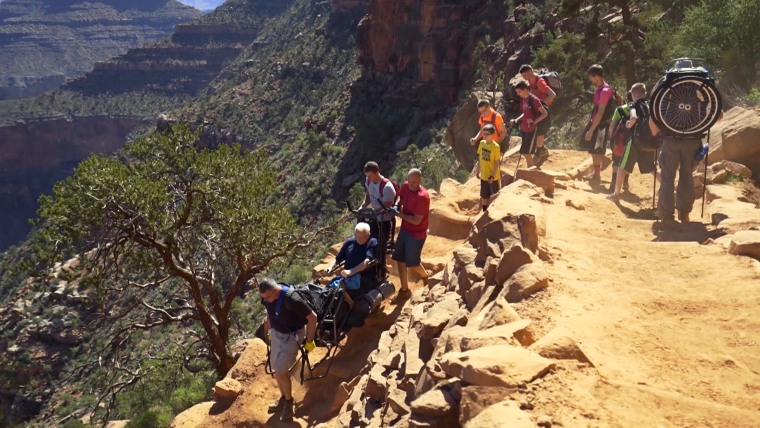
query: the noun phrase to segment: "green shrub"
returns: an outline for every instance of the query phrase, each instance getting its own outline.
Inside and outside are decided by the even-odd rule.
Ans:
[[[126,426],[128,428],[159,428],[168,427],[172,419],[172,408],[166,405],[158,405],[152,407],[131,420]]]
[[[749,93],[746,99],[747,104],[751,106],[756,106],[760,105],[760,88],[752,88],[749,92]]]

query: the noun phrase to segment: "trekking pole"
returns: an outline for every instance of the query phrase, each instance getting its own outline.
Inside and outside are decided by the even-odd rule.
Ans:
[[[706,183],[707,170],[709,154],[710,131],[708,128],[707,139],[707,149],[705,153],[704,164],[703,189],[702,201],[701,218],[704,218],[705,199],[707,181]]]
[[[657,170],[658,166],[659,148],[656,147],[655,152],[655,165],[654,172],[653,193],[653,199],[652,206],[653,212],[657,213],[656,212],[656,190],[657,176],[658,172]]]

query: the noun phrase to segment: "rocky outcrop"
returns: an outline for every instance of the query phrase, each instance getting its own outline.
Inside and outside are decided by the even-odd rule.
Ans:
[[[174,0],[145,0],[127,3],[111,0],[100,0],[92,2],[76,1],[61,2],[57,1],[5,0],[0,3],[0,49],[3,53],[0,63],[0,100],[34,96],[57,87],[67,79],[79,76],[91,69],[96,61],[104,60],[134,47],[161,39],[171,34],[176,24],[199,17],[201,12]]]
[[[752,170],[756,176],[760,173],[760,133],[760,108],[751,108],[735,107],[724,113],[724,117],[711,129],[711,135],[709,159],[710,163],[726,160],[740,163]]]

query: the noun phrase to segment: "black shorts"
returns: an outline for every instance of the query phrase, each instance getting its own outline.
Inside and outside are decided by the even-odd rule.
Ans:
[[[498,181],[494,181],[490,184],[489,181],[481,179],[480,195],[482,199],[489,199],[493,197],[499,190],[500,186]]]
[[[521,132],[522,140],[520,149],[520,153],[524,155],[532,154],[535,148],[535,142],[537,134],[537,130],[532,132]]]
[[[537,124],[537,131],[536,131],[538,136],[545,136],[548,132],[551,126],[552,122],[552,116],[551,112],[548,107],[544,106],[548,113],[548,116],[543,120]]]
[[[608,136],[608,125],[600,124],[595,130],[590,141],[585,141],[585,135],[591,124],[588,124],[584,129],[583,133],[580,137],[581,145],[580,143],[581,148],[591,154],[605,154]]]
[[[655,161],[656,151],[643,149],[631,141],[629,141],[619,166],[629,173],[633,173],[634,165],[638,163],[640,173],[645,174],[652,173],[656,170]]]

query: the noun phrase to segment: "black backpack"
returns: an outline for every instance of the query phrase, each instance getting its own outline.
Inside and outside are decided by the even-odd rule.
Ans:
[[[607,126],[609,125],[614,114],[615,109],[623,105],[623,101],[622,97],[618,93],[615,88],[609,85],[612,91],[612,95],[608,104],[605,108],[600,124],[600,126]]]
[[[651,111],[648,101],[644,100],[639,100],[634,103],[633,107],[636,111],[637,119],[633,129],[633,139],[634,143],[639,145],[639,147],[647,149],[656,149],[659,143],[659,139],[653,135],[649,126],[650,116]]]
[[[542,71],[538,73],[538,78],[544,80],[547,84],[555,93],[557,97],[562,92],[563,88],[562,82],[559,73],[555,71],[542,70]]]

